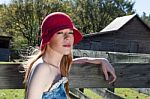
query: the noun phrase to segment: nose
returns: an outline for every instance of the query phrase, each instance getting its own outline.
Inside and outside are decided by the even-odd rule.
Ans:
[[[69,34],[68,33],[64,33],[64,39],[68,39],[69,38]]]

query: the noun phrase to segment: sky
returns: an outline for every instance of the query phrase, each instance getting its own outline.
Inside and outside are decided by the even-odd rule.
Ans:
[[[135,1],[134,9],[135,9],[137,14],[142,15],[143,12],[145,12],[147,16],[148,15],[150,14],[150,0],[128,0],[131,1]],[[12,0],[0,0],[0,4],[4,3],[8,3]]]
[[[150,0],[133,0],[131,1],[135,1],[134,8],[139,15],[143,15],[142,14],[144,11],[148,16],[150,13]]]

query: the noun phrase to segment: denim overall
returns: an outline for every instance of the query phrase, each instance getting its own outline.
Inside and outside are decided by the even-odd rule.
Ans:
[[[49,91],[43,93],[42,98],[43,99],[67,99],[66,90],[65,92],[64,84],[68,81],[67,77],[62,77],[58,82],[53,85]]]

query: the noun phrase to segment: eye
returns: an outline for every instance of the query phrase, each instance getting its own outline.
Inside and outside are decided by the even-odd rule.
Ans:
[[[73,34],[73,31],[71,31],[67,34]]]
[[[63,32],[59,32],[56,34],[63,34]]]

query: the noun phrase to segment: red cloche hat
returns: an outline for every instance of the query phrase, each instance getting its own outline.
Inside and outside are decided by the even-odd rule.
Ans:
[[[43,49],[48,42],[50,42],[51,39],[54,34],[63,29],[68,29],[66,28],[72,29],[74,33],[73,32],[74,38],[74,44],[77,44],[83,37],[82,35],[77,28],[76,29],[71,19],[67,14],[60,12],[55,12],[53,13],[52,13],[45,17],[45,18],[42,23],[41,28],[41,40],[42,38],[40,48],[42,51]]]

